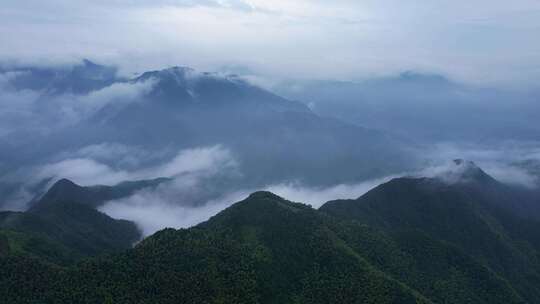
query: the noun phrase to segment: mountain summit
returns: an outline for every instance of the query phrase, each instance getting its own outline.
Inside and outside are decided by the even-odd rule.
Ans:
[[[465,160],[461,159],[454,159],[450,167],[438,177],[443,180],[450,183],[477,183],[482,184],[495,183],[498,182],[479,167],[472,161]]]
[[[538,265],[536,256],[530,254],[529,249],[538,253],[540,249],[539,235],[534,230],[539,228],[534,206],[517,193],[492,178],[472,162],[460,160],[455,160],[450,174],[442,178],[398,178],[377,187],[355,200],[339,200],[326,203],[319,210],[337,218],[364,223],[399,238],[407,239],[406,235],[414,235],[415,239],[427,238],[448,243],[461,252],[485,263],[496,275],[507,280],[513,290],[524,298],[536,303],[540,298],[540,289],[537,283],[540,278],[540,268],[531,265]]]

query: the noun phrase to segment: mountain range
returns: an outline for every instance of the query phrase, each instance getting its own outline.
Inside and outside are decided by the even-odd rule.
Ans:
[[[257,192],[212,217],[207,221],[189,229],[165,229],[139,242],[131,249],[127,248],[134,235],[129,223],[112,219],[94,209],[103,196],[98,188],[79,187],[66,180],[59,181],[29,211],[19,214],[28,223],[41,220],[40,226],[10,226],[9,215],[0,217],[0,294],[7,303],[180,303],[491,303],[534,303],[540,301],[540,215],[522,213],[523,204],[530,206],[539,202],[525,202],[515,190],[497,181],[471,162],[455,160],[455,170],[438,177],[400,177],[376,187],[358,199],[330,201],[317,210],[308,205],[289,201],[269,192]],[[49,228],[61,224],[75,235],[86,237],[75,242],[46,235]],[[54,248],[53,243],[82,254],[78,259],[69,261],[49,254]],[[105,244],[114,237],[117,247],[102,246],[101,253],[92,248],[79,246],[87,240],[92,244]],[[25,249],[23,240],[33,236],[32,244],[41,244],[41,249]],[[40,243],[34,239],[48,239]],[[87,193],[95,193],[95,199]]]
[[[362,180],[414,168],[417,164],[409,145],[403,140],[393,135],[317,115],[302,103],[285,99],[233,75],[202,73],[183,67],[178,67],[146,72],[130,77],[120,76],[115,68],[101,65],[86,60],[79,64],[55,68],[35,67],[3,68],[0,72],[5,99],[14,98],[13,107],[0,112],[0,145],[0,170],[5,173],[0,177],[0,194],[6,199],[25,193],[34,196],[40,192],[34,188],[48,178],[59,179],[58,172],[41,172],[62,161],[83,158],[117,171],[139,171],[171,161],[182,150],[197,147],[221,146],[228,150],[238,165],[239,179],[235,182],[246,188],[257,187],[285,181],[295,181],[318,186]],[[97,147],[116,147],[114,151],[99,151],[91,155],[83,154]],[[170,176],[143,176],[138,179],[151,179]],[[82,181],[87,185],[102,183],[98,179],[92,182]],[[119,148],[124,150],[122,155],[115,154]],[[137,157],[139,152],[146,155]]]
[[[500,144],[501,141],[539,141],[540,128],[533,122],[540,119],[539,92],[484,85],[480,86],[462,83],[444,75],[408,71],[396,75],[376,77],[355,81],[333,81],[329,80],[307,81],[289,81],[276,85],[274,91],[281,95],[294,100],[301,100],[310,106],[315,113],[336,118],[367,127],[394,133],[414,141],[423,143],[444,142],[475,142]]]

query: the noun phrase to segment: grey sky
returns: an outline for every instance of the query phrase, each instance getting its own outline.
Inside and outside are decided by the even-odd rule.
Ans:
[[[85,57],[102,62],[118,64],[124,72],[133,72],[173,65],[187,65],[203,70],[215,70],[227,65],[245,66],[265,76],[279,77],[352,79],[397,73],[406,70],[440,73],[462,81],[485,84],[532,85],[540,74],[540,1],[534,0],[477,0],[473,1],[455,0],[371,0],[367,1],[339,0],[332,1],[312,0],[160,0],[156,1],[100,0],[75,1],[67,0],[4,0],[0,5],[0,60],[45,63],[68,62]]]

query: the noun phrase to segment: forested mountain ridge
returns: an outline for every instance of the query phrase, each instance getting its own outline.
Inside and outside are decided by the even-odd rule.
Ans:
[[[505,1],[243,0],[0,0],[0,304],[540,304],[540,81],[540,0]]]
[[[512,213],[497,213],[499,206],[472,199],[471,189],[477,189],[469,181],[450,184],[435,179],[400,178],[378,187],[357,200],[331,202],[317,210],[300,203],[294,203],[268,192],[257,192],[192,229],[166,229],[146,238],[134,248],[123,253],[91,259],[73,266],[58,267],[28,256],[7,254],[0,261],[5,271],[0,276],[0,292],[9,303],[57,303],[61,299],[70,303],[143,303],[150,301],[165,303],[400,303],[529,303],[537,300],[538,233],[536,221],[529,220],[518,226],[522,218]],[[384,198],[398,198],[391,206]],[[497,182],[485,175],[487,183]]]
[[[85,257],[94,256],[109,252],[116,252],[130,248],[137,241],[141,239],[141,233],[134,223],[128,221],[113,219],[95,209],[102,202],[107,199],[113,199],[123,195],[127,195],[136,189],[141,189],[145,186],[155,186],[156,181],[124,183],[117,187],[98,186],[94,187],[82,187],[64,179],[57,182],[38,200],[32,204],[32,208],[25,212],[0,212],[0,234],[3,238],[9,251],[18,255],[27,255],[56,264],[68,265]]]
[[[472,178],[451,183],[440,179],[420,178],[402,178],[393,180],[372,190],[356,200],[342,200],[329,202],[320,208],[321,211],[341,219],[363,223],[393,236],[398,240],[404,240],[403,233],[423,237],[445,243],[471,257],[501,278],[527,302],[536,302],[540,300],[540,223],[536,216],[523,216],[523,207],[528,208],[533,203],[522,200],[522,196],[512,196],[514,192],[483,173]]]
[[[318,227],[321,220],[315,210],[303,205],[291,203],[268,193],[257,193],[198,227],[185,230],[166,229],[146,239],[133,250],[124,254],[93,260],[68,269],[60,269],[44,265],[34,268],[38,271],[45,269],[51,272],[51,276],[28,276],[30,290],[16,289],[12,282],[20,282],[27,273],[21,273],[16,270],[37,261],[20,258],[3,259],[2,293],[14,302],[37,301],[48,303],[63,299],[72,303],[89,303],[110,301],[116,303],[143,303],[149,301],[164,303],[274,303],[278,302],[309,303],[354,302],[359,303],[432,303],[421,295],[373,268],[360,256],[355,253],[332,232],[322,226]],[[254,211],[261,214],[260,222],[243,222]],[[225,228],[234,222],[243,226]],[[261,226],[270,222],[276,223],[271,227]],[[36,293],[31,290],[48,290],[43,293]]]

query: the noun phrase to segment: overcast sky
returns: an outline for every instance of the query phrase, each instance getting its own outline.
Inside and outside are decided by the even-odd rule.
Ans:
[[[89,0],[85,1],[61,0],[1,0],[0,5],[0,60],[4,62],[18,61],[48,63],[67,62],[83,58],[119,65],[127,73],[174,65],[190,66],[202,70],[217,70],[224,66],[246,68],[266,76],[349,80],[396,73],[408,70],[443,74],[462,81],[485,84],[518,85],[533,85],[540,77],[540,0],[368,0],[150,0]]]

